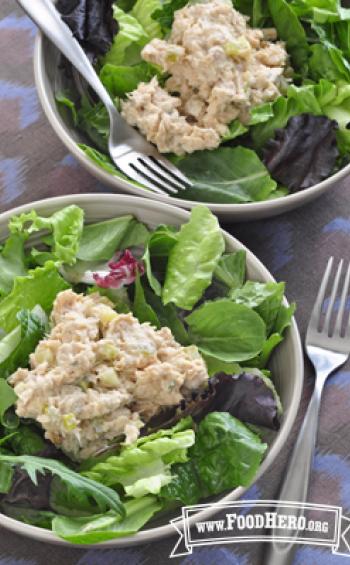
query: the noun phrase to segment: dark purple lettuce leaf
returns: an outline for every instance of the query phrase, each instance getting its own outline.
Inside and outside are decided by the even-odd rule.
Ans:
[[[74,36],[82,46],[90,59],[95,60],[100,56],[106,54],[112,44],[114,35],[118,32],[118,25],[116,21],[113,17],[113,0],[58,0],[56,7],[61,14],[63,20],[71,30]]]
[[[21,469],[16,469],[14,475],[12,485],[10,491],[2,498],[1,503],[8,504],[20,507],[27,507],[38,510],[50,510],[50,489],[52,480],[52,476],[49,474],[38,474],[38,483],[36,486],[32,481],[27,472]]]
[[[263,149],[263,160],[272,177],[279,183],[293,192],[308,188],[327,178],[333,172],[336,160],[339,155],[336,138],[337,122],[324,116],[316,116],[305,113],[291,118],[285,128],[276,130],[274,139],[269,140]]]
[[[212,398],[212,402],[206,407],[211,411],[229,412],[230,414],[243,422],[276,430],[280,428],[280,417],[279,400],[273,386],[267,378],[257,374],[245,373],[237,375],[228,375],[224,373],[219,373],[213,378],[215,382],[214,386],[215,394]]]

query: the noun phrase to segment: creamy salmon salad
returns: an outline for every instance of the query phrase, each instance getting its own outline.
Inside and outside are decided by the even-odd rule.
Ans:
[[[190,182],[186,189],[171,195],[182,200],[213,204],[248,204],[280,198],[311,187],[330,177],[349,163],[350,145],[349,113],[350,54],[346,32],[350,19],[350,9],[343,6],[339,0],[324,0],[320,3],[308,0],[106,0],[102,11],[97,0],[59,0],[57,5],[62,17],[90,58],[101,81],[126,122],[178,167]],[[63,120],[76,131],[80,149],[89,160],[115,177],[126,178],[108,155],[109,118],[106,108],[81,82],[63,62],[57,71],[56,101]],[[147,170],[143,170],[137,180],[147,182]]]
[[[84,210],[73,204],[46,217],[33,210],[10,218],[9,235],[0,251],[3,268],[0,274],[0,488],[0,511],[11,517],[51,531],[69,542],[90,544],[138,532],[154,516],[176,505],[196,503],[211,496],[252,483],[271,439],[278,429],[284,413],[268,363],[291,320],[295,306],[284,303],[284,284],[247,280],[245,251],[240,248],[228,251],[217,218],[204,206],[195,207],[184,225],[161,225],[151,228],[132,215],[117,216],[95,223],[84,223]]]

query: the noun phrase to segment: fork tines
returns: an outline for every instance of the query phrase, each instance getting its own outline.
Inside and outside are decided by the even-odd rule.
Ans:
[[[349,337],[350,333],[349,318],[349,314],[347,311],[347,304],[349,296],[350,270],[350,263],[344,270],[344,259],[339,261],[332,284],[330,297],[325,300],[327,289],[331,280],[331,274],[333,270],[334,259],[332,256],[328,262],[319,290],[312,313],[309,326],[313,326],[315,330],[331,337]],[[341,287],[340,282],[342,278],[344,279]]]

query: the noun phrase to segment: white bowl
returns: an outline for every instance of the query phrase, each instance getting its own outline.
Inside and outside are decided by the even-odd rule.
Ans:
[[[67,205],[76,204],[84,209],[86,222],[94,222],[112,218],[125,214],[132,214],[140,220],[153,228],[162,223],[179,226],[190,218],[188,212],[166,204],[145,199],[132,197],[127,195],[83,194],[51,198],[22,206],[4,213],[0,215],[0,243],[7,235],[7,223],[12,216],[35,209],[40,215],[47,216]],[[303,353],[296,323],[294,318],[283,342],[274,353],[270,366],[272,370],[275,385],[280,395],[284,411],[281,427],[270,446],[255,479],[259,478],[272,464],[287,440],[298,410],[303,384]],[[178,509],[171,516],[167,516],[160,526],[147,528],[132,536],[101,543],[93,547],[119,547],[148,542],[173,534],[174,530],[167,520],[180,514]],[[247,254],[247,275],[249,279],[265,282],[274,281],[273,277],[257,258],[238,241],[227,232],[223,232],[226,240],[226,250],[230,252],[240,249],[245,249]],[[0,513],[0,525],[37,540],[65,545],[73,545],[58,538],[50,531],[22,523]],[[216,501],[238,500],[247,489],[240,487],[223,496],[216,497]],[[212,509],[194,514],[191,520],[204,520],[216,511]]]
[[[85,143],[87,138],[63,119],[58,109],[55,98],[55,79],[58,67],[59,52],[40,32],[37,37],[34,59],[35,80],[40,100],[44,111],[52,127],[67,148],[81,164],[85,168],[101,182],[111,187],[117,192],[125,192],[178,206],[182,208],[189,209],[200,203],[161,195],[139,188],[132,183],[117,177],[105,171],[98,166],[78,147],[77,143]],[[272,200],[245,204],[225,204],[203,203],[225,220],[231,219],[237,221],[255,220],[274,216],[286,212],[303,205],[336,186],[338,182],[350,173],[350,164],[332,176],[314,186],[296,193]]]

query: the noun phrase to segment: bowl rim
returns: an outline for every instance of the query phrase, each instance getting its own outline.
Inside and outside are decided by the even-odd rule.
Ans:
[[[117,176],[112,175],[94,163],[79,147],[66,131],[52,108],[45,86],[43,55],[43,44],[45,37],[39,29],[36,38],[34,52],[34,76],[39,99],[45,114],[51,126],[63,143],[78,161],[83,161],[85,166],[90,173],[101,181],[111,186],[113,178],[113,185],[127,192],[138,196],[156,200],[160,202],[168,203],[170,198],[172,204],[181,208],[190,209],[195,206],[202,204],[208,207],[217,214],[231,214],[237,217],[241,214],[243,220],[245,215],[252,217],[255,212],[260,217],[266,217],[277,215],[285,210],[297,207],[304,202],[316,197],[324,191],[350,174],[350,163],[337,172],[326,179],[306,189],[278,198],[257,202],[237,204],[223,204],[180,199],[150,192],[146,189],[139,188],[132,183]]]
[[[182,222],[189,218],[191,213],[172,205],[130,195],[110,194],[97,194],[73,194],[55,197],[50,197],[25,204],[9,210],[0,214],[0,228],[5,227],[12,216],[34,209],[45,214],[48,208],[61,207],[71,204],[81,205],[88,204],[98,204],[102,201],[118,208],[118,203],[129,205],[131,209],[147,211],[156,208],[172,214],[175,220]],[[288,438],[297,415],[300,403],[304,379],[304,362],[303,351],[299,331],[294,316],[288,331],[288,338],[291,342],[296,366],[294,381],[293,395],[287,416],[283,421],[281,428],[254,478],[254,482],[248,487],[238,487],[220,499],[220,502],[227,502],[238,499],[257,481],[276,459]],[[0,513],[0,525],[20,534],[40,541],[52,543],[64,546],[90,548],[121,547],[145,543],[175,535],[175,531],[170,523],[165,525],[138,532],[132,536],[125,537],[96,544],[76,545],[59,538],[51,531],[23,523]],[[227,244],[246,251],[248,263],[252,264],[259,270],[261,275],[266,281],[275,282],[274,278],[258,258],[236,238],[221,228]],[[199,519],[204,520],[216,513],[215,505],[197,513],[188,521],[190,525]],[[289,303],[285,299],[285,304]],[[179,507],[179,515],[181,511]]]

